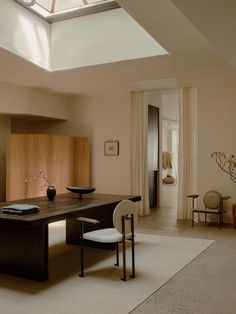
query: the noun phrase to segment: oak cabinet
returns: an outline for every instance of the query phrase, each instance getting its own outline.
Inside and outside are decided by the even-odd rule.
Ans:
[[[56,135],[38,134],[10,134],[7,139],[6,162],[7,166],[6,173],[6,201],[28,198],[46,195],[47,182],[40,178],[34,179],[42,168],[51,185],[54,185],[58,194],[67,192],[66,186],[84,186],[86,187],[90,185],[89,178],[89,143],[88,138],[84,137],[58,136]]]

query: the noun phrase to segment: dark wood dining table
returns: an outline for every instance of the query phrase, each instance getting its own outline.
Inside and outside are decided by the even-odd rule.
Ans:
[[[68,193],[57,195],[53,202],[44,197],[40,197],[1,203],[0,207],[12,204],[25,204],[36,205],[40,207],[40,212],[21,215],[3,213],[0,209],[0,272],[25,278],[40,281],[44,281],[48,280],[48,252],[49,248],[48,239],[48,224],[58,221],[66,220],[66,244],[80,244],[80,232],[79,223],[76,219],[80,216],[95,218],[100,220],[99,228],[113,227],[112,217],[114,209],[118,203],[124,199],[129,199],[135,202],[142,200],[140,196],[128,195],[115,195],[91,193],[83,195],[81,200],[76,194]],[[98,227],[93,225],[86,227],[90,229]]]

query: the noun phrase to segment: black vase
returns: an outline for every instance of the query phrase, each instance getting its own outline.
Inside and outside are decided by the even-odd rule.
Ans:
[[[53,200],[55,198],[56,194],[56,190],[54,186],[48,186],[47,191],[47,196],[49,200]]]

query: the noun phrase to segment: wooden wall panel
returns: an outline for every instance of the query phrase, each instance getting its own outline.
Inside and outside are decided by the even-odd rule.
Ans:
[[[26,161],[25,165],[26,167],[25,172],[25,176],[24,180],[28,180],[28,183],[24,185],[26,185],[26,197],[34,197],[36,193],[38,197],[45,195],[45,190],[47,186],[47,182],[42,179],[33,180],[35,176],[39,175],[40,169],[44,170],[46,176],[49,177],[48,171],[49,167],[50,157],[50,138],[46,135],[42,135],[33,134],[25,136],[25,140],[24,157]]]
[[[13,200],[46,195],[47,182],[41,179],[34,180],[35,176],[39,175],[40,169],[44,170],[46,176],[49,180],[51,185],[55,185],[58,194],[66,192],[66,186],[89,186],[89,147],[88,138],[79,138],[64,136],[57,136],[41,134],[10,134],[7,140],[7,169],[6,200]],[[27,184],[24,183],[27,178]]]
[[[7,138],[7,143],[6,166],[6,199],[14,199],[14,194],[18,198],[19,196],[26,197],[27,193],[27,188],[25,184],[24,185],[24,179],[27,175],[26,170],[26,165],[27,161],[25,158],[25,150],[26,142],[25,144],[26,138],[22,135],[17,136],[13,135]],[[19,182],[19,177],[23,181]]]
[[[90,170],[89,172],[90,166],[90,162],[89,155],[90,157],[89,147],[89,143],[87,138],[75,138],[75,144],[74,148],[75,148],[74,154],[75,158],[75,172],[76,170],[75,177],[75,184],[76,186],[80,186],[89,187],[90,179]]]
[[[56,186],[58,193],[66,193],[66,186],[70,186],[75,184],[75,180],[74,157],[74,138],[65,136],[53,136],[51,139],[51,163],[49,168],[50,172],[51,184]]]

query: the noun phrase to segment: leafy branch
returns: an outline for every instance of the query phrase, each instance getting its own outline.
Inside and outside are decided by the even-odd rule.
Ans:
[[[231,180],[235,183],[236,183],[236,154],[232,154],[227,156],[224,152],[212,152],[211,154],[211,158],[213,158],[220,169],[229,175]]]

